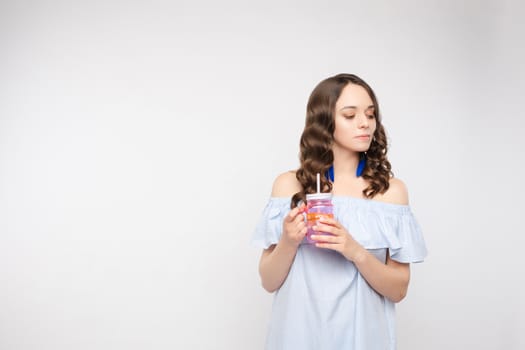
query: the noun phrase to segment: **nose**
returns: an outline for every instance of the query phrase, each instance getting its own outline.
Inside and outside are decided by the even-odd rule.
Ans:
[[[360,128],[368,128],[369,126],[369,120],[367,116],[363,114],[364,115],[360,115],[359,120],[359,124],[358,124]]]

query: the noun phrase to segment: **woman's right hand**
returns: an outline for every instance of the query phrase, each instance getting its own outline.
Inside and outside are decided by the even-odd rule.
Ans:
[[[307,208],[303,202],[301,205],[293,209],[288,213],[284,219],[283,224],[283,232],[281,237],[281,241],[288,245],[298,247],[306,235],[307,231],[307,227],[304,218],[303,214]]]

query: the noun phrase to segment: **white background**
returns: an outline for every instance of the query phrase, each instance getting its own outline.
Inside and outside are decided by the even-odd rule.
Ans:
[[[430,255],[424,263],[413,266],[409,295],[398,307],[398,345],[400,349],[524,349],[525,319],[523,257],[523,155],[525,122],[522,102],[525,89],[523,5],[518,1],[383,1],[295,2],[267,1],[251,4],[245,1],[0,1],[0,350],[120,349],[262,349],[273,297],[261,288],[256,266],[261,252],[250,246],[251,234],[267,200],[276,174],[298,167],[299,136],[303,128],[307,96],[320,80],[340,72],[355,73],[370,83],[377,93],[391,146],[389,154],[395,175],[408,185],[412,208],[424,231]]]

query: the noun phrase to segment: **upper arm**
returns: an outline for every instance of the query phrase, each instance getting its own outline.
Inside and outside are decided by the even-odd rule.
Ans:
[[[290,197],[301,190],[301,186],[295,175],[295,172],[289,171],[278,176],[275,180],[272,188],[272,192],[271,197]]]
[[[404,287],[404,291],[402,293],[403,296],[399,299],[401,300],[406,294],[410,280],[410,264],[408,263],[401,263],[390,258],[390,254],[387,252],[386,264],[389,268],[393,269],[402,282]]]
[[[273,183],[271,197],[290,197],[301,190],[301,186],[295,176],[295,171],[289,171],[278,175]],[[276,244],[274,244],[263,250],[260,260],[261,262],[268,256],[272,253],[275,248]]]
[[[269,248],[263,249],[261,256],[261,262],[265,258],[272,253],[276,246],[276,244],[273,244],[268,247]]]
[[[389,182],[389,187],[387,191],[381,196],[381,200],[390,203],[404,205],[408,205],[409,201],[408,194],[408,190],[404,182],[399,179],[395,178],[391,178]]]
[[[261,256],[259,260],[259,268],[261,272],[261,269],[263,264],[267,258],[267,257],[271,255],[271,254],[274,250],[276,246],[276,244],[273,244],[268,247],[269,248],[263,249]]]
[[[386,260],[386,265],[387,265],[396,269],[403,272],[408,274],[407,277],[409,276],[410,268],[410,264],[408,263],[402,263],[392,259],[389,253],[387,253]]]
[[[291,197],[302,189],[300,184],[295,175],[295,171],[289,171],[278,175],[273,183],[271,197],[285,197],[289,198]],[[267,257],[271,255],[275,248],[277,244],[272,244],[267,248],[263,250],[261,256],[260,261],[261,265]]]
[[[408,191],[406,186],[402,180],[395,178],[391,178],[389,184],[389,189],[382,195],[381,200],[390,203],[404,205],[408,205]],[[410,271],[408,263],[401,263],[394,260],[390,258],[390,254],[387,252],[386,265],[390,266],[406,274],[407,280],[408,280]]]

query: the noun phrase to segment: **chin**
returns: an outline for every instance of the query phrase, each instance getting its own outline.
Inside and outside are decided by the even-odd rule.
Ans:
[[[370,147],[369,146],[367,147],[355,147],[353,150],[353,151],[361,153],[363,152],[367,152],[368,151]]]
[[[370,145],[362,145],[364,144],[357,145],[353,144],[355,145],[340,145],[341,148],[346,150],[348,151],[360,153],[369,151]]]

